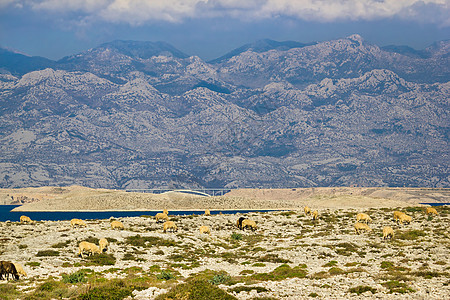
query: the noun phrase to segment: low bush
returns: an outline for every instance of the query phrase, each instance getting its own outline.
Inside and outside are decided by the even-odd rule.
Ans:
[[[87,260],[86,265],[114,265],[116,261],[116,259],[112,254],[108,254],[102,253],[100,254],[98,254],[90,256],[86,258]]]
[[[350,293],[354,293],[358,295],[369,291],[373,294],[374,294],[378,291],[376,289],[368,286],[361,286],[363,285],[355,287],[349,289],[349,290]]]
[[[85,282],[87,281],[87,278],[85,276],[85,272],[81,271],[77,271],[77,272],[67,275],[68,274],[62,274],[62,281],[65,283],[69,283],[73,284]]]
[[[192,300],[233,300],[237,299],[237,298],[227,293],[223,290],[214,285],[210,284],[206,281],[202,280],[194,280],[186,283],[180,284],[174,287],[167,293],[157,296],[155,300],[175,299]]]
[[[299,278],[305,278],[307,274],[307,271],[302,267],[297,266],[297,267],[292,268],[288,265],[286,264],[282,264],[271,272],[269,273],[260,273],[252,275],[251,278],[258,280],[265,281],[269,280],[274,281],[285,280],[283,279],[296,277]]]
[[[389,288],[389,293],[400,293],[402,294],[411,292],[415,292],[415,290],[414,290],[408,286],[407,285],[406,283],[400,282],[396,280],[392,280],[382,283],[383,287],[384,285],[388,290]]]
[[[55,250],[41,250],[43,251],[37,251],[39,252],[35,255],[38,257],[49,256],[59,256],[60,252]]]
[[[249,292],[253,290],[256,290],[257,293],[268,292],[270,291],[266,288],[258,286],[253,287],[251,286],[239,286],[228,290],[229,292],[233,292],[238,293],[243,292],[241,291]]]

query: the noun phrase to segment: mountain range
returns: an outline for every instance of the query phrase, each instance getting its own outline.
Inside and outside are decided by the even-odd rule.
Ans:
[[[190,56],[163,42],[116,41],[55,61],[39,57],[31,57],[5,49],[0,50],[0,187],[16,187],[77,184],[85,186],[124,189],[140,188],[257,187],[366,186],[404,186],[449,187],[449,53],[449,41],[438,42],[423,50],[417,50],[404,46],[380,47],[365,41],[359,34],[340,39],[306,44],[292,41],[284,42],[264,40],[242,46],[219,58],[206,62],[196,56]]]

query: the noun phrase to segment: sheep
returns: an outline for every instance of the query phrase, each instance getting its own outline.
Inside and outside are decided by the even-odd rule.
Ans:
[[[305,215],[311,215],[311,209],[307,206],[305,206],[304,209]]]
[[[383,228],[383,239],[388,239],[386,238],[392,239],[394,236],[394,231],[391,227],[387,226]]]
[[[253,231],[255,231],[257,228],[256,222],[252,220],[248,219],[244,219],[242,222],[241,227],[241,229],[249,228]]]
[[[86,252],[88,253],[88,256],[90,256],[96,253],[100,254],[101,252],[97,245],[94,244],[89,242],[84,241],[79,243],[79,249],[78,256],[81,256],[83,259],[83,253]]]
[[[318,220],[318,211],[316,210],[312,212],[312,220]]]
[[[357,222],[356,224],[355,222],[354,229],[355,227],[355,231],[358,235],[360,232],[361,231],[367,231],[369,232],[373,230],[367,225],[368,224],[362,223]]]
[[[438,213],[436,209],[432,207],[427,207],[426,210],[426,215],[433,214],[438,215]]]
[[[27,277],[27,273],[24,270],[22,266],[23,265],[21,265],[18,263],[13,263],[16,269],[17,273],[23,276]]]
[[[110,223],[112,229],[124,229],[124,226],[122,222],[115,220],[116,221],[112,221],[111,224]]]
[[[169,215],[169,213],[167,209],[164,209],[163,212],[164,214]]]
[[[243,220],[247,219],[244,217],[240,217],[237,221],[237,227],[240,229],[242,229],[242,224]]]
[[[360,213],[356,215],[357,222],[358,222],[369,224],[367,223],[372,222],[372,220],[369,215],[368,215],[364,213]]]
[[[20,218],[20,222],[23,223],[32,223],[32,221],[28,216],[22,215]]]
[[[170,221],[169,220],[168,215],[164,213],[157,213],[155,217],[156,219],[157,224],[160,220]]]
[[[211,214],[209,209],[206,209],[204,215],[206,216],[210,216]]]
[[[11,274],[13,278],[13,279],[18,280],[19,278],[19,276],[15,266],[12,262],[6,261],[0,261],[0,278],[3,278],[3,275],[5,275],[5,279],[9,280],[9,275]]]
[[[77,226],[82,227],[86,227],[86,223],[82,220],[80,219],[72,219],[70,223],[72,228],[79,227]]]
[[[201,226],[199,229],[200,233],[203,234],[207,234],[211,235],[211,232],[209,227],[207,226]]]
[[[105,238],[103,238],[99,240],[99,247],[101,252],[106,252],[108,248],[109,243],[107,239]]]
[[[166,221],[163,225],[163,231],[164,233],[170,229],[172,232],[176,232],[178,229],[174,222],[172,221]]]
[[[410,224],[412,220],[412,217],[407,215],[403,213],[404,214],[400,215],[399,220],[398,218],[397,223],[400,222],[403,226],[403,222],[404,222],[408,224]]]
[[[402,214],[405,214],[402,212],[398,211],[394,211],[393,216],[393,220],[398,222],[398,220]]]

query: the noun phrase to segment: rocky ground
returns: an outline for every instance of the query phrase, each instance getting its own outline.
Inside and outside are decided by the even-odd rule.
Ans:
[[[213,288],[211,299],[292,299],[320,298],[324,299],[367,298],[390,299],[445,299],[450,297],[450,266],[448,261],[450,245],[449,217],[450,209],[446,206],[437,208],[440,215],[431,217],[425,215],[423,207],[398,208],[414,218],[410,225],[398,225],[392,221],[393,208],[339,209],[319,209],[320,220],[314,221],[300,210],[230,215],[210,215],[170,216],[179,228],[177,233],[163,233],[162,224],[147,216],[121,219],[125,230],[111,230],[110,220],[86,220],[87,228],[72,229],[69,221],[46,221],[24,224],[13,222],[0,222],[0,260],[19,262],[29,274],[18,281],[0,282],[0,299],[61,299],[68,298],[93,299],[154,299],[193,299],[194,292],[174,292],[175,289],[201,282],[201,288]],[[105,254],[97,254],[89,258],[81,258],[76,255],[79,242],[86,240],[96,243],[105,236],[111,245]],[[357,212],[365,212],[373,218],[372,232],[356,235],[353,229]],[[236,228],[236,220],[241,216],[255,220],[259,228],[255,231],[242,231]],[[384,226],[394,227],[395,238],[384,242],[381,231]],[[198,233],[202,224],[211,227],[211,236]],[[228,293],[213,298],[219,291]]]

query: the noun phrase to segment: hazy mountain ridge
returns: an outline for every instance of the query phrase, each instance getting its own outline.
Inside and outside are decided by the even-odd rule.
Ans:
[[[434,53],[425,59],[385,51],[374,45],[369,45],[357,35],[348,38],[301,47],[254,52],[250,49],[217,64],[206,63],[197,57],[185,57],[166,45],[138,43],[137,49],[132,48],[130,43],[107,44],[64,60],[64,68],[35,71],[19,76],[4,74],[0,83],[0,152],[0,187],[79,184],[92,187],[135,188],[174,186],[283,187],[350,185],[376,186],[380,185],[449,187],[448,133],[449,58],[442,49],[448,49],[448,42],[434,45]],[[423,74],[429,75],[427,81],[419,80]],[[428,74],[428,70],[439,64],[439,68]],[[144,45],[152,45],[147,52]]]

